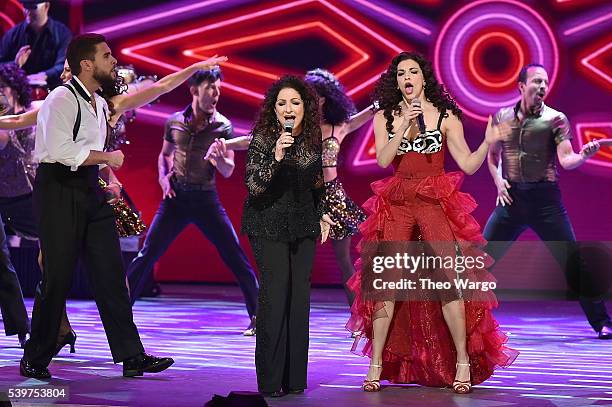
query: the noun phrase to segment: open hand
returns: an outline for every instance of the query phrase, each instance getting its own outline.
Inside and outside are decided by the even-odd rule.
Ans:
[[[328,214],[324,214],[320,221],[321,235],[321,243],[324,243],[327,239],[328,238],[331,226],[336,224],[335,222],[331,220],[330,216]]]

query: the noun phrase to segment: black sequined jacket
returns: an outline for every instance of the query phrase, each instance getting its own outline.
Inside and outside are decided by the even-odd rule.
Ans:
[[[297,135],[294,145],[288,149],[282,161],[278,162],[274,156],[276,137],[264,137],[260,135],[254,135],[248,150],[245,180],[249,194],[244,206],[242,221],[242,233],[271,240],[291,242],[304,237],[317,237],[320,233],[320,220],[324,212],[324,190],[321,150],[313,151],[307,147],[303,137]]]

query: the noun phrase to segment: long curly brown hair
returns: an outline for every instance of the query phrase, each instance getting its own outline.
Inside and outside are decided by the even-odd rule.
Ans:
[[[119,75],[117,75],[113,85],[111,86],[107,85],[103,85],[101,89],[98,92],[99,95],[103,97],[106,101],[109,109],[110,116],[114,116],[116,112],[114,108],[114,104],[111,100],[111,98],[120,94],[126,93],[128,89],[128,86],[123,77]]]
[[[7,63],[5,64],[0,64],[0,86],[6,86],[12,89],[19,104],[25,108],[29,108],[32,100],[31,89],[25,72],[15,64],[11,63]]]
[[[296,76],[286,75],[275,81],[267,91],[260,111],[257,119],[252,131],[253,136],[258,137],[262,137],[267,143],[274,144],[282,131],[281,125],[277,118],[275,110],[275,106],[278,95],[281,90],[285,88],[292,88],[298,92],[304,104],[304,116],[302,124],[302,134],[307,149],[313,151],[321,150],[321,138],[320,119],[318,105],[318,99],[313,88],[302,79]]]
[[[454,100],[445,89],[443,85],[439,83],[435,76],[431,62],[420,54],[415,52],[403,52],[394,57],[386,71],[382,74],[376,84],[373,96],[373,100],[378,102],[381,110],[383,110],[386,121],[386,128],[389,133],[393,133],[393,112],[397,115],[401,114],[402,109],[400,105],[402,98],[401,92],[398,88],[397,81],[397,68],[400,62],[410,59],[418,63],[423,73],[424,81],[426,84],[424,91],[426,99],[430,102],[440,111],[444,110],[451,111],[460,119],[463,113]]]
[[[313,70],[308,71],[305,77],[305,81],[312,86],[320,97],[324,97],[325,101],[322,112],[324,121],[332,125],[339,125],[348,121],[352,115],[356,113],[356,109],[351,99],[346,95],[345,90],[336,77],[330,71],[318,68]]]

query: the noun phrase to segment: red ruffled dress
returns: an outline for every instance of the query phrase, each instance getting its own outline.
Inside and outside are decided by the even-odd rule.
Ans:
[[[374,195],[364,203],[363,207],[370,216],[358,227],[363,237],[358,246],[360,252],[366,243],[415,240],[416,235],[426,242],[454,242],[464,255],[485,255],[482,248],[486,242],[481,233],[480,226],[470,214],[478,206],[470,195],[459,191],[465,174],[458,172],[444,173],[444,142],[440,131],[441,115],[437,129],[419,136],[412,141],[403,140],[399,150],[404,153],[394,160],[394,175],[371,184]],[[452,384],[456,371],[456,354],[451,335],[443,316],[441,301],[396,301],[383,353],[381,380],[399,383],[415,383],[427,386],[444,387]],[[489,378],[496,367],[508,367],[519,353],[505,346],[508,337],[501,331],[491,311],[498,306],[493,291],[476,290],[464,298],[466,317],[467,339],[472,384],[478,384]],[[355,265],[357,271],[347,285],[357,294],[346,328],[352,332],[360,331],[361,335],[356,338],[351,351],[360,355],[371,357],[373,322],[375,318],[387,316],[382,303],[368,300],[362,292],[362,281],[373,277],[363,275],[360,258]],[[495,281],[485,268],[476,270],[466,270],[464,276],[478,281]]]

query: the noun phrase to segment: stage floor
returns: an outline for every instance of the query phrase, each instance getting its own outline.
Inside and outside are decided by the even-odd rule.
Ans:
[[[510,346],[522,352],[510,368],[497,371],[495,375],[468,395],[454,395],[451,390],[407,385],[387,385],[380,393],[368,394],[359,389],[370,360],[349,353],[352,341],[344,327],[348,314],[343,292],[338,289],[315,289],[312,298],[309,379],[309,387],[303,395],[292,395],[268,401],[270,405],[289,406],[479,406],[565,406],[612,405],[612,341],[596,340],[576,302],[542,302],[508,301],[502,303],[496,314],[503,330],[510,333]],[[70,398],[56,400],[58,404],[109,406],[201,406],[215,394],[226,395],[231,391],[257,391],[254,362],[255,338],[240,335],[249,322],[238,290],[231,286],[172,286],[164,286],[163,297],[138,301],[133,311],[147,352],[175,358],[176,364],[164,373],[129,379],[122,378],[121,365],[113,365],[107,342],[93,301],[68,301],[68,314],[78,337],[75,354],[70,354],[67,346],[49,367],[54,377],[49,384],[69,387]],[[15,337],[0,336],[0,391],[5,392],[9,387],[42,385],[47,383],[19,376],[18,365],[22,352]],[[36,400],[27,399],[13,405],[28,405]]]

